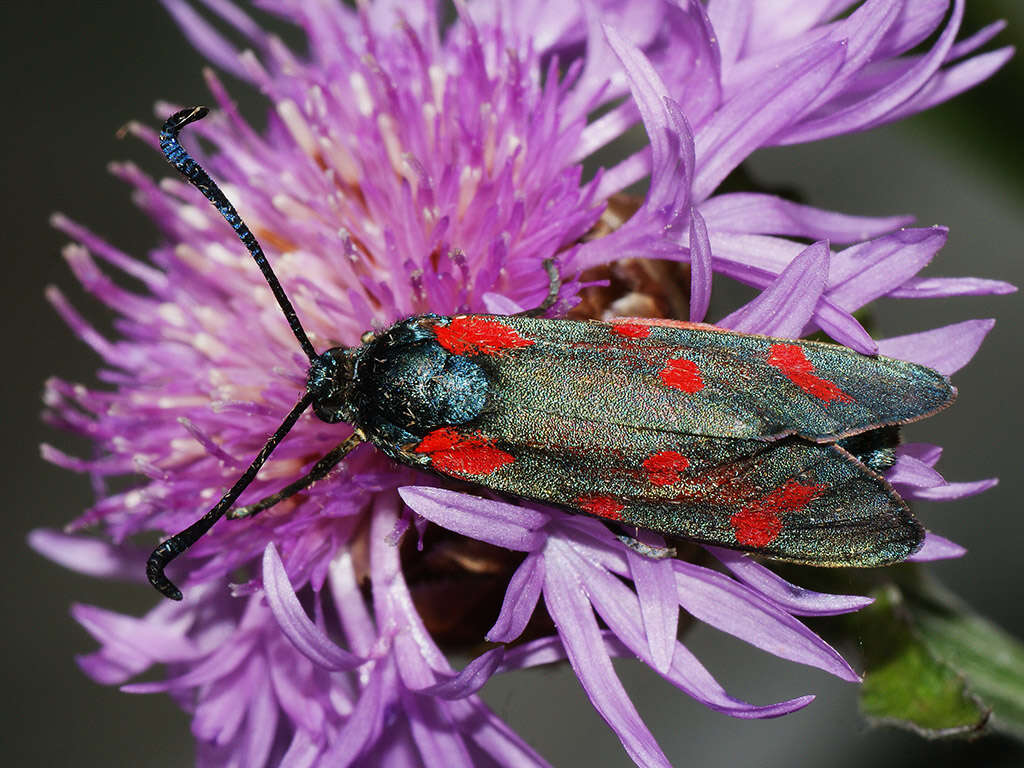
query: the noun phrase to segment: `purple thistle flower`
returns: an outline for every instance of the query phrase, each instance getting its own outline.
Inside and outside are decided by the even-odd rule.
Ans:
[[[796,337],[822,330],[851,348],[915,360],[950,375],[969,361],[993,323],[979,319],[876,343],[852,314],[873,300],[1006,293],[1013,287],[991,279],[918,277],[946,240],[943,228],[905,228],[908,219],[846,216],[755,193],[714,194],[722,180],[755,149],[867,129],[928,108],[980,82],[1007,61],[1008,49],[976,54],[1000,25],[956,43],[964,2],[868,0],[837,20],[849,2],[750,4],[640,1],[564,7],[546,3],[475,4],[442,30],[433,4],[372,4],[357,11],[313,1],[263,3],[306,29],[310,58],[303,62],[228,1],[202,0],[254,48],[240,53],[183,0],[163,0],[192,42],[218,67],[260,88],[274,107],[265,134],[249,127],[214,74],[207,78],[221,111],[193,129],[217,149],[199,159],[223,185],[265,247],[317,348],[356,345],[361,333],[418,312],[507,311],[537,304],[547,288],[542,261],[556,257],[565,277],[628,258],[657,258],[689,264],[689,319],[704,320],[716,272],[760,289],[759,296],[717,323],[740,331]],[[857,611],[868,599],[803,591],[738,552],[710,549],[726,571],[680,560],[648,561],[618,541],[597,521],[418,484],[425,478],[361,447],[327,480],[250,520],[219,524],[179,562],[187,601],[160,604],[141,619],[80,605],[73,612],[102,648],[79,662],[89,676],[132,692],[168,692],[192,711],[201,764],[376,765],[389,758],[411,764],[524,765],[544,762],[475,696],[489,676],[567,658],[595,706],[640,765],[668,765],[613,670],[611,658],[632,655],[708,707],[739,717],[773,717],[804,707],[812,696],[760,707],[730,698],[677,637],[679,610],[773,654],[855,681],[858,677],[838,653],[796,618]],[[103,390],[50,380],[45,397],[51,423],[95,440],[98,458],[80,459],[44,445],[44,458],[95,479],[135,473],[146,479],[130,490],[107,493],[70,528],[101,525],[117,546],[62,533],[35,532],[32,546],[63,565],[92,575],[142,580],[144,555],[124,542],[137,533],[184,529],[234,480],[305,386],[305,364],[259,272],[212,208],[182,181],[155,182],[131,165],[115,166],[167,237],[146,265],[61,216],[53,224],[77,241],[64,254],[82,285],[119,314],[118,340],[104,338],[53,288],[48,295],[71,328],[104,359]],[[425,521],[469,539],[519,554],[488,640],[499,644],[456,673],[416,602],[401,539],[424,538]],[[304,473],[346,430],[302,418],[242,499],[259,499]],[[908,443],[888,477],[906,499],[953,499],[980,492],[996,482],[948,483],[935,470],[940,448]],[[581,163],[640,122],[650,144],[587,179]],[[592,239],[612,196],[649,177],[649,191],[635,213],[605,236]],[[542,599],[557,632],[506,648],[525,634]],[[956,557],[964,550],[931,533],[917,560]],[[103,274],[96,258],[136,279],[146,290],[131,293]],[[229,575],[259,559],[260,573],[227,591]],[[167,665],[162,683],[127,683],[154,664]],[[574,302],[581,280],[562,286],[563,306]],[[135,124],[131,132],[155,146],[156,133]]]

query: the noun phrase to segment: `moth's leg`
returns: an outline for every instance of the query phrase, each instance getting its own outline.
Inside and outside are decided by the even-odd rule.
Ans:
[[[549,278],[549,290],[547,295],[540,305],[533,309],[522,311],[513,316],[520,317],[535,317],[540,316],[547,312],[557,301],[559,292],[561,285],[561,279],[556,267],[553,259],[544,259],[543,266]]]
[[[240,519],[250,517],[303,490],[324,477],[356,447],[364,440],[364,436],[357,431],[325,455],[313,466],[308,474],[290,484],[276,493],[254,503],[234,508],[229,511],[226,516],[230,519]]]
[[[678,554],[674,547],[663,547],[648,545],[629,535],[616,533],[616,538],[620,540],[625,545],[639,554],[648,558],[658,560],[673,558]]]

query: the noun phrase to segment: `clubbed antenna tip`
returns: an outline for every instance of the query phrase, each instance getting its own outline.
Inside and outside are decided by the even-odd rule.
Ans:
[[[188,124],[204,118],[209,114],[209,109],[204,106],[196,106],[191,108],[182,110],[174,114],[165,122],[165,129],[169,128],[173,130],[178,130]]]

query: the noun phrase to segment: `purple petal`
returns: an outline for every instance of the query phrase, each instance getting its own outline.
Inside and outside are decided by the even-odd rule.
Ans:
[[[246,81],[251,79],[245,67],[240,63],[238,51],[183,0],[160,0],[175,20],[189,41],[210,61],[241,80]]]
[[[813,701],[814,697],[809,695],[770,705],[752,705],[729,696],[699,661],[685,646],[677,642],[673,656],[673,666],[664,676],[668,681],[703,705],[730,716],[744,719],[777,717],[798,710]],[[566,658],[565,647],[558,636],[549,636],[520,646],[509,652],[502,670],[514,670],[561,661]],[[611,657],[630,658],[637,654],[628,647],[609,629],[601,632],[606,648]],[[625,593],[629,591],[621,582],[617,582]]]
[[[918,552],[907,559],[911,562],[930,562],[961,557],[968,552],[965,548],[947,539],[928,531],[923,546]]]
[[[51,226],[83,244],[90,252],[98,256],[125,273],[134,277],[144,284],[153,292],[158,294],[166,290],[169,279],[166,274],[114,248],[89,230],[58,212],[50,217]]]
[[[495,623],[486,635],[488,642],[510,642],[519,636],[525,629],[536,607],[544,582],[544,557],[538,552],[531,552],[518,567],[509,582],[499,616]]]
[[[894,287],[902,285],[927,265],[946,242],[947,230],[942,226],[920,229],[907,229],[847,248],[835,257],[829,280],[827,295],[834,304],[848,311],[853,311],[880,297],[889,294]]]
[[[677,644],[673,659],[673,664],[667,679],[701,703],[710,708],[727,715],[743,719],[770,718],[785,715],[804,707],[815,698],[811,695],[804,696],[770,705],[752,705],[729,696],[725,691],[693,654],[681,644]]]
[[[798,337],[810,319],[821,297],[829,267],[829,250],[827,242],[818,242],[806,248],[787,266],[774,283],[748,304],[724,318],[720,324],[740,332],[792,338]]]
[[[755,149],[762,145],[782,128],[793,122],[824,88],[841,65],[844,57],[843,44],[826,41],[813,45],[769,73],[753,88],[746,89],[740,95],[724,104],[696,134],[695,142],[698,170],[693,186],[692,199],[698,203],[706,199],[728,174]]]
[[[644,637],[642,615],[639,597],[618,578],[589,561],[574,554],[572,561],[582,582],[586,584],[594,606],[622,644],[632,653],[648,663],[652,663],[649,640]],[[813,696],[767,706],[755,706],[728,696],[717,682],[683,644],[674,642],[671,669],[663,675],[679,688],[707,706],[724,713],[743,718],[776,716],[804,706]],[[615,655],[629,655],[618,651]]]
[[[718,272],[750,285],[763,288],[769,286],[802,250],[799,244],[773,237],[754,235],[740,235],[710,231],[710,238],[714,251],[715,265]],[[851,314],[832,303],[826,296],[818,302],[815,312],[814,325],[827,333],[835,340],[864,354],[874,354],[878,348],[867,332]],[[816,328],[804,329],[809,333]]]
[[[473,768],[473,761],[461,733],[452,720],[451,715],[442,702],[419,696],[405,690],[400,690],[399,694],[405,711],[405,715],[424,766],[428,768]]]
[[[390,691],[395,684],[396,674],[391,663],[385,663],[382,670],[378,665],[368,677],[368,681],[360,693],[358,701],[340,731],[330,744],[331,748],[324,756],[322,764],[344,768],[354,763],[369,745],[373,744],[379,735],[383,717],[384,691]]]
[[[894,28],[890,29],[878,52],[888,56],[896,56],[914,48],[934,34],[949,10],[949,0],[918,0],[913,3],[902,3],[900,17]]]
[[[70,613],[86,630],[91,636],[104,645],[120,645],[135,648],[147,658],[156,661],[169,663],[193,658],[198,650],[186,634],[195,618],[186,612],[172,622],[162,621],[158,622],[124,615],[95,606],[74,604]]]
[[[553,538],[548,545],[544,592],[547,608],[558,629],[571,665],[594,706],[619,738],[631,759],[639,765],[670,768],[670,764],[634,707],[613,668],[584,586],[575,572],[567,545]]]
[[[449,679],[448,674],[449,670],[447,664],[440,665],[443,671],[439,671],[430,665],[426,657],[437,653],[435,645],[425,653],[418,643],[422,636],[419,631],[406,631],[398,630],[394,637],[393,644],[393,654],[402,684],[406,688],[417,691],[435,685],[439,680],[443,681]],[[396,613],[385,607],[379,611],[382,622],[386,625],[393,623],[400,627],[401,615],[386,616],[390,613]]]
[[[246,710],[246,717],[244,737],[244,752],[241,765],[262,766],[266,765],[277,734],[277,727],[281,714],[269,682],[266,678],[259,677],[250,681],[249,688],[251,692]]]
[[[908,499],[917,500],[940,501],[948,501],[973,496],[984,492],[998,484],[998,478],[989,478],[983,480],[968,482],[956,482],[930,488],[916,489],[908,489],[905,495]]]
[[[331,705],[318,699],[312,692],[310,683],[315,668],[296,652],[288,647],[287,652],[292,652],[297,662],[301,658],[300,667],[303,672],[297,675],[295,665],[280,663],[269,664],[267,670],[278,702],[285,715],[293,721],[297,728],[316,733],[322,731],[327,720],[327,713]]]
[[[516,302],[501,294],[493,293],[485,293],[482,298],[486,309],[488,313],[499,315],[514,315],[523,311],[523,308]]]
[[[821,616],[844,614],[858,610],[872,603],[872,598],[863,596],[820,593],[797,586],[783,579],[769,569],[742,553],[715,547],[704,547],[726,566],[736,577],[787,612],[798,615]]]
[[[504,672],[529,668],[554,663],[565,660],[567,656],[562,639],[558,634],[544,637],[516,646],[508,651],[498,672]],[[609,629],[602,632],[607,637],[613,636]]]
[[[213,743],[226,746],[237,759],[243,745],[236,738],[248,712],[248,697],[243,704],[230,686],[220,686],[201,699],[196,708],[191,730],[199,742]],[[249,694],[254,695],[256,687],[252,672],[254,665],[241,665],[233,682]]]
[[[713,27],[703,4],[698,0],[685,0],[681,2],[658,5],[666,11],[664,23],[659,25],[658,36],[665,41],[656,43],[658,50],[649,52],[655,67],[667,78],[671,78],[670,90],[679,102],[682,112],[692,126],[701,126],[722,102],[722,83],[721,56],[718,46],[717,31]],[[632,20],[638,11],[628,12]]]
[[[675,218],[687,199],[694,169],[694,147],[689,128],[676,103],[672,101],[663,81],[640,50],[623,38],[611,27],[603,26],[607,42],[623,66],[634,101],[639,111],[650,142],[651,183],[644,207],[657,210],[667,209],[666,217],[671,221]]]
[[[629,564],[625,554],[627,547],[598,519],[581,516],[565,516],[552,522],[552,536],[558,535],[572,547],[573,552],[586,561],[623,578],[629,578]]]
[[[789,240],[768,236],[723,232],[710,228],[709,237],[715,260],[716,271],[750,285],[761,288],[767,287],[806,246]]]
[[[192,660],[199,651],[186,634],[194,618],[186,613],[172,623],[151,621],[146,618],[129,617],[93,606],[77,604],[71,608],[72,615],[88,633],[104,646],[100,652],[78,658],[79,665],[93,679],[104,684],[119,684],[155,663],[170,663]]]
[[[887,0],[868,0],[855,9],[848,17],[829,27],[829,39],[845,42],[847,51],[843,65],[831,82],[818,97],[808,111],[812,111],[830,101],[833,97],[840,96],[850,85],[860,71],[875,58],[879,58],[879,45],[900,15],[900,6]]]
[[[338,617],[348,645],[357,656],[368,657],[377,638],[376,626],[367,609],[356,575],[352,552],[347,548],[336,554],[330,561],[328,583],[331,596],[338,612]]]
[[[549,764],[536,752],[514,731],[477,699],[469,698],[449,702],[448,706],[454,717],[464,730],[468,730],[467,736],[498,768],[550,768]]]
[[[866,97],[822,117],[805,121],[791,130],[785,131],[777,141],[786,144],[801,143],[846,133],[851,133],[887,121],[887,115],[899,107],[923,87],[938,71],[954,43],[963,16],[964,0],[954,0],[954,9],[950,20],[932,49],[897,79],[883,87],[874,89]]]
[[[593,606],[618,639],[647,664],[653,665],[650,640],[646,636],[643,611],[638,594],[617,576],[601,567],[597,562],[591,561],[572,551],[568,558],[581,582],[586,584],[588,595]],[[663,599],[664,596],[648,595],[649,598]],[[627,561],[631,554],[626,547]]]
[[[734,7],[734,12],[752,16],[748,45],[755,48],[789,41],[825,22],[851,3],[833,0],[771,0],[773,1],[754,4],[747,2],[739,2]]]
[[[923,332],[885,339],[878,342],[879,353],[884,355],[914,362],[930,367],[948,376],[964,367],[974,356],[987,334],[995,326],[995,319],[977,319],[962,322]]]
[[[626,553],[638,600],[653,667],[658,672],[664,674],[670,669],[678,631],[678,603],[675,599],[675,579],[670,559],[659,560],[644,556],[629,547]],[[640,541],[651,546],[664,546],[664,542],[660,537],[644,534]]]
[[[77,312],[61,291],[55,286],[50,285],[44,290],[45,296],[74,334],[88,345],[109,365],[120,368],[131,367],[131,361],[118,351],[118,345],[109,341],[105,338]]]
[[[972,295],[1003,295],[1017,292],[1016,286],[1003,281],[969,277],[955,278],[940,278],[912,278],[886,295],[892,298],[908,298],[912,299],[933,298]]]
[[[457,699],[472,695],[479,691],[495,672],[502,661],[505,652],[504,648],[500,647],[489,650],[473,659],[465,668],[456,675],[446,675],[439,673],[440,677],[447,678],[435,684],[418,690],[418,694],[435,696],[445,699]]]
[[[909,455],[904,454],[897,457],[895,464],[886,472],[886,478],[891,484],[898,485],[911,486],[917,488],[929,488],[945,484],[944,478],[927,464]]]
[[[689,241],[690,255],[691,284],[689,317],[691,322],[702,322],[706,316],[710,301],[713,277],[712,256],[707,226],[698,208],[690,207],[690,237]]]
[[[412,736],[407,714],[403,712],[398,701],[390,701],[386,704],[387,728],[380,728],[380,732],[374,735],[374,741],[369,744],[354,765],[358,768],[366,766],[395,766],[399,768],[422,768],[424,763],[418,747]],[[398,711],[401,717],[395,717],[392,711]],[[220,768],[218,766],[198,767],[201,768]],[[334,766],[329,761],[321,764]],[[313,768],[320,768],[321,763],[317,763]]]
[[[581,133],[580,138],[569,159],[574,162],[580,162],[619,137],[637,121],[637,110],[630,100],[625,102],[590,122]],[[601,31],[602,42],[601,47],[606,48],[607,44]],[[588,65],[594,59],[588,54]]]
[[[230,0],[200,0],[204,5],[230,24],[254,43],[262,45],[266,43],[266,34],[258,24]]]
[[[954,61],[972,53],[993,39],[1008,26],[1006,20],[998,20],[987,25],[970,36],[956,43],[951,50],[947,61]]]
[[[317,744],[310,732],[299,727],[294,733],[288,748],[280,760],[280,765],[289,768],[314,768],[318,765],[318,761],[321,757],[321,746]]]
[[[935,74],[928,84],[900,107],[885,116],[885,122],[892,122],[934,107],[973,87],[991,76],[1000,69],[1013,57],[1015,50],[1011,47],[1006,47],[975,56],[966,61]]]
[[[268,543],[263,553],[263,577],[264,589],[268,604],[283,632],[296,649],[318,666],[335,671],[353,669],[366,661],[339,647],[318,627],[308,618],[293,589],[273,543]]]
[[[857,682],[860,678],[834,649],[796,619],[767,601],[752,590],[715,571],[681,561],[673,561],[676,572],[678,598],[682,607],[697,619],[779,657],[820,668],[845,680]]]
[[[928,443],[903,443],[896,448],[897,455],[908,455],[922,462],[930,467],[934,467],[940,459],[942,454],[942,448]]]
[[[246,465],[240,460],[232,456],[225,451],[216,443],[212,437],[186,417],[179,417],[178,423],[182,425],[204,449],[206,452],[229,467],[243,469]]]
[[[723,70],[727,68],[740,57],[742,48],[748,38],[748,30],[753,17],[746,2],[742,0],[712,0],[708,5],[708,15],[715,33],[721,55]]]
[[[703,202],[699,208],[710,228],[720,231],[808,238],[815,240],[828,240],[833,243],[850,243],[877,237],[912,222],[911,216],[875,217],[852,216],[802,205],[770,195],[753,193],[732,193],[714,196]]]
[[[404,502],[413,510],[437,525],[469,537],[512,550],[533,551],[542,547],[547,536],[540,530],[550,519],[543,513],[515,505],[481,498],[446,489],[421,486],[407,486],[399,489],[399,494]]]
[[[192,666],[179,676],[156,682],[135,684],[122,686],[121,691],[133,693],[144,693],[163,692],[209,685],[232,674],[246,665],[246,661],[253,654],[253,637],[235,634],[232,642],[223,643],[211,653],[203,657],[199,663]]]
[[[142,672],[152,665],[152,661],[148,659],[133,658],[125,655],[119,648],[112,652],[101,650],[91,654],[76,656],[75,662],[84,674],[93,681],[105,685],[118,685]],[[159,692],[164,692],[162,688]]]
[[[837,306],[827,297],[821,297],[815,312],[814,322],[834,340],[863,354],[872,355],[877,352],[877,345],[866,330],[851,313]]]
[[[28,534],[28,545],[41,555],[69,569],[89,576],[142,582],[146,554],[141,551],[113,545],[101,540],[70,535],[47,529],[35,529]]]

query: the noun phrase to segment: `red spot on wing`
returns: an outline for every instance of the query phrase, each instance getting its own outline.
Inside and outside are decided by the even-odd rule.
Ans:
[[[803,485],[791,478],[786,484],[763,497],[747,503],[729,519],[734,529],[737,542],[744,545],[758,548],[765,547],[776,539],[783,527],[782,514],[803,509],[826,488],[821,485]]]
[[[680,453],[673,451],[663,451],[650,456],[643,461],[643,466],[647,473],[649,481],[654,485],[661,486],[667,486],[680,482],[682,473],[689,465],[689,460]]]
[[[732,516],[730,522],[734,529],[737,542],[742,545],[761,548],[766,546],[776,539],[782,528],[782,522],[776,510],[762,507],[750,508],[745,508]]]
[[[745,467],[739,464],[730,464],[711,469],[687,478],[679,499],[704,500],[714,499],[717,504],[732,505],[750,496],[754,492],[752,487],[741,478]]]
[[[465,475],[487,475],[514,461],[514,456],[496,447],[481,435],[462,436],[456,430],[449,428],[438,428],[427,434],[414,449],[416,453],[429,454],[432,465],[437,470],[446,474]]]
[[[623,504],[615,498],[609,496],[593,495],[576,498],[576,502],[582,510],[590,514],[615,521],[621,520],[621,512],[624,508]]]
[[[837,400],[841,402],[853,402],[853,398],[843,391],[833,382],[815,375],[813,365],[807,358],[802,348],[795,344],[773,344],[767,361],[769,365],[776,367],[789,379],[807,393],[826,402]]]
[[[611,329],[611,332],[624,338],[639,339],[647,338],[650,334],[651,330],[649,326],[637,323],[614,323]]]
[[[433,330],[439,343],[446,349],[454,354],[463,355],[494,355],[505,350],[534,345],[534,341],[521,336],[511,327],[495,319],[479,316],[465,316],[452,318],[447,325],[434,325]]]
[[[669,359],[659,374],[660,379],[665,385],[691,394],[700,391],[705,386],[697,366],[694,362],[683,358],[678,359]]]

